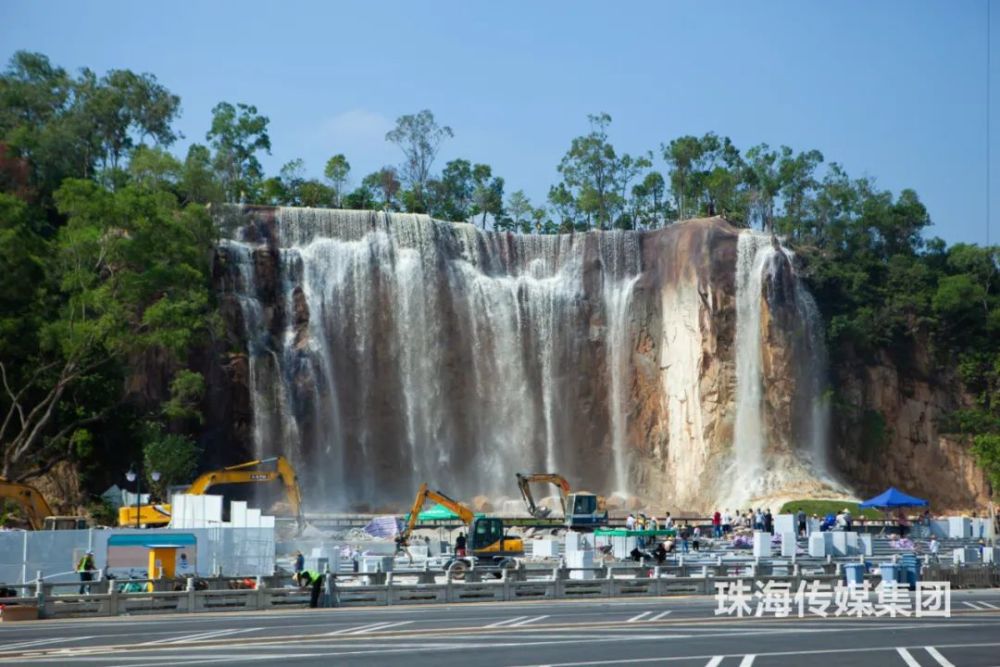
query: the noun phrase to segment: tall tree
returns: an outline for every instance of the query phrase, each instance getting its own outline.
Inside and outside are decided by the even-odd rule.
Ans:
[[[344,154],[336,154],[329,159],[326,164],[324,170],[324,175],[329,183],[333,194],[333,205],[338,208],[342,206],[343,198],[346,193],[346,189],[350,170],[350,165]]]
[[[606,229],[617,223],[625,207],[629,184],[642,170],[651,166],[651,161],[645,156],[634,158],[628,154],[618,155],[608,139],[607,129],[613,119],[606,113],[587,116],[592,130],[586,135],[575,138],[557,168],[563,179],[561,183],[550,189],[550,201],[560,212],[565,222],[585,228],[594,227]]]
[[[270,119],[259,114],[255,106],[240,103],[235,106],[226,102],[221,102],[213,108],[211,127],[205,136],[214,150],[213,164],[219,176],[226,198],[231,202],[255,201],[263,176],[263,170],[257,155],[261,150],[270,154],[271,144],[267,130]]]
[[[439,125],[431,111],[425,109],[416,114],[404,115],[397,119],[395,128],[386,134],[386,140],[397,145],[404,154],[404,161],[401,172],[404,181],[413,194],[415,200],[427,210],[425,192],[433,163],[444,140],[454,136],[451,127]]]
[[[473,187],[472,197],[473,201],[472,215],[479,215],[481,227],[486,229],[487,216],[492,216],[495,220],[503,215],[504,178],[492,176],[492,168],[484,164],[476,164],[473,169],[472,175]]]
[[[531,228],[531,216],[533,211],[533,207],[529,199],[523,190],[517,190],[509,195],[507,202],[506,209],[514,229],[524,232],[529,232]]]

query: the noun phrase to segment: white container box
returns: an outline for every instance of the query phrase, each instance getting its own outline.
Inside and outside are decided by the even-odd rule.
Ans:
[[[567,567],[572,568],[594,568],[594,550],[576,550],[566,553],[566,559]],[[580,570],[571,570],[568,578],[576,580],[591,580],[596,578],[596,571],[592,569]]]
[[[825,557],[827,552],[825,533],[816,532],[809,535],[808,544],[808,552],[810,557]]]
[[[753,553],[754,557],[761,558],[771,557],[773,555],[772,542],[772,534],[767,532],[759,531],[754,533],[753,548]]]
[[[792,557],[796,555],[796,533],[792,532],[782,532],[781,556],[786,557]]]
[[[555,540],[543,539],[534,539],[532,542],[532,554],[534,558],[549,558],[558,557],[559,553],[558,544]]]

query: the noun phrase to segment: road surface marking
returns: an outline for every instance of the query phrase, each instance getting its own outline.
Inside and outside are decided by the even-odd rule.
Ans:
[[[259,627],[239,629],[227,629],[193,634],[145,642],[139,645],[155,645],[178,644],[196,641],[214,639],[231,635],[252,632],[263,629]]]
[[[543,616],[531,617],[526,619],[515,623],[510,623],[505,627],[518,627],[522,626],[549,618],[549,615],[541,615]]]
[[[913,657],[907,649],[901,647],[897,647],[897,652],[906,664],[909,667],[921,667],[920,663],[916,660]]]
[[[374,632],[411,623],[414,621],[383,622],[385,621],[358,626],[354,626],[327,633],[323,636],[352,635],[363,634],[369,632]]]
[[[963,601],[963,604],[970,608],[977,610],[982,610],[978,605],[978,604],[971,602],[967,601]]]
[[[980,604],[995,610],[1000,610],[1000,608],[993,604],[987,602],[981,601],[978,603]]]
[[[493,628],[506,626],[511,625],[524,620],[530,618],[529,616],[520,616],[509,619],[507,619],[483,626],[483,627],[488,628]]]
[[[713,656],[705,666],[706,667],[717,667],[723,660],[724,656]]]
[[[93,638],[93,636],[86,636],[82,637],[65,637],[41,639],[36,640],[24,641],[11,644],[3,644],[0,650],[6,651],[39,646],[55,643],[69,641],[81,641]]]
[[[631,618],[626,621],[628,623],[632,623],[641,621],[644,617],[652,613],[651,611],[645,611]]]
[[[352,635],[363,634],[370,632],[377,632],[385,630],[392,627],[395,627],[412,623],[414,621],[400,621],[396,622],[383,622],[347,633]]]
[[[953,663],[948,660],[939,652],[932,646],[926,646],[925,649],[930,655],[933,658],[943,667],[955,667]]]
[[[749,654],[744,656],[742,660],[739,664],[739,667],[751,667],[755,661],[756,655],[754,654]]]
[[[667,610],[648,619],[647,620],[651,622],[659,620],[672,613],[672,610]]]

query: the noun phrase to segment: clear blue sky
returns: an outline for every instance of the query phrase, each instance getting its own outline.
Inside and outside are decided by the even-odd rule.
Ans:
[[[507,192],[523,187],[538,205],[556,178],[555,167],[573,137],[587,130],[586,114],[605,110],[613,116],[611,138],[618,149],[639,153],[681,134],[711,131],[731,136],[742,149],[759,142],[822,150],[828,161],[841,162],[852,175],[871,175],[886,189],[915,188],[928,206],[936,225],[930,233],[955,241],[986,241],[987,0],[914,0],[862,2],[417,2],[36,2],[6,0],[0,4],[0,56],[5,60],[17,49],[41,51],[66,68],[126,68],[153,73],[184,101],[180,128],[189,140],[203,141],[212,105],[221,100],[252,103],[271,118],[272,155],[264,161],[270,172],[292,158],[303,157],[310,173],[319,176],[327,156],[344,151],[352,165],[354,182],[383,164],[400,162],[396,150],[382,139],[397,116],[427,108],[456,131],[435,167],[456,156],[490,163],[507,181]],[[1000,113],[1000,0],[992,0],[992,241],[1000,241]]]

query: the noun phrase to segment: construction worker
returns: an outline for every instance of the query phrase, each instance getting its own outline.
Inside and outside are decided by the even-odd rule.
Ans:
[[[311,586],[310,603],[310,608],[318,608],[319,598],[323,583],[323,576],[313,571],[304,570],[296,573],[295,577],[298,585],[304,589]]]
[[[82,558],[78,561],[76,570],[79,574],[81,583],[79,590],[79,595],[90,594],[90,587],[89,582],[93,581],[94,573],[97,569],[94,560],[94,555],[93,551],[88,550]]]

